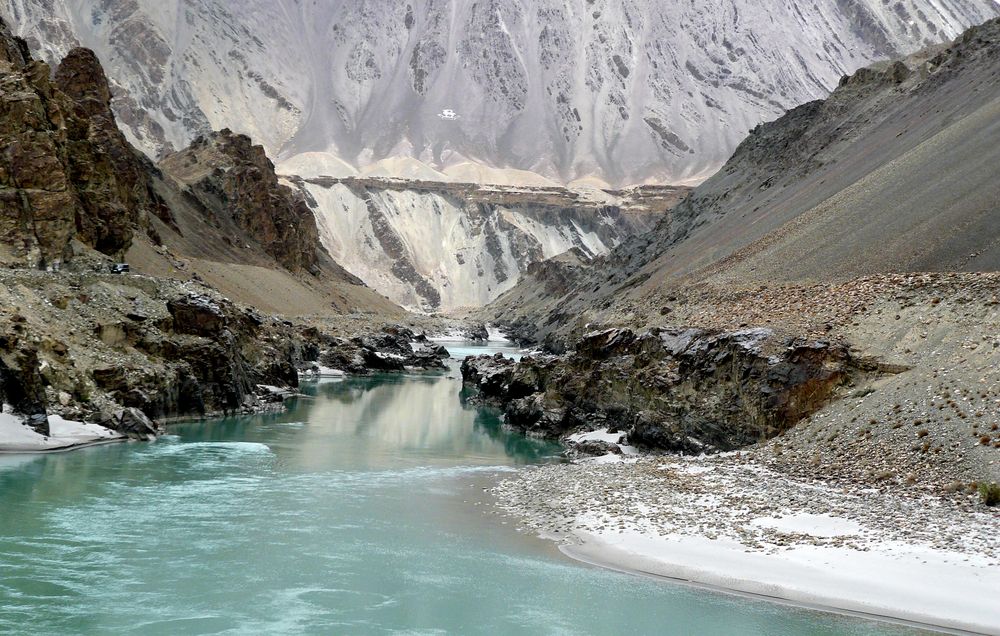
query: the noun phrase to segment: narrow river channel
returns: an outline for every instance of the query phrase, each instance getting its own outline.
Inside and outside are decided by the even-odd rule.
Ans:
[[[464,402],[457,362],[440,374],[352,379],[309,385],[286,413],[177,425],[160,441],[88,448],[64,454],[0,456],[0,633],[23,634],[651,634],[912,634],[911,629],[722,594],[594,568],[566,559],[549,543],[516,530],[516,521],[493,513],[485,489],[498,475],[535,462],[557,461],[558,448],[502,432],[497,414]],[[457,356],[474,350],[455,346]]]

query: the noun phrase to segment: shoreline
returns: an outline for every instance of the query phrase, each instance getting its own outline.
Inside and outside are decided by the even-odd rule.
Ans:
[[[122,436],[123,437],[100,439],[91,441],[76,443],[64,446],[40,449],[24,449],[24,450],[0,448],[0,455],[5,456],[28,455],[39,455],[63,453],[92,447],[124,443],[130,441],[128,437]]]
[[[593,536],[588,540],[577,534],[574,539],[584,542],[580,544],[557,544],[559,551],[570,559],[592,566],[669,583],[703,589],[717,593],[742,597],[791,607],[916,628],[947,634],[968,635],[991,634],[993,628],[957,621],[946,624],[931,617],[914,612],[896,612],[884,607],[860,604],[850,607],[840,603],[840,598],[777,586],[775,584],[747,579],[737,579],[705,569],[661,561],[652,556],[632,553],[618,548]]]
[[[788,607],[867,620],[880,623],[915,628],[945,634],[952,634],[962,636],[977,636],[983,633],[951,628],[931,623],[913,621],[882,614],[871,613],[840,608],[832,605],[791,600],[783,597],[734,589],[631,567],[623,563],[591,555],[585,550],[579,550],[577,546],[556,544],[559,551],[564,557],[589,566],[613,571],[628,575],[651,579],[664,583],[704,590],[719,594],[760,601]]]
[[[610,458],[526,470],[497,484],[493,491],[501,509],[517,516],[538,535],[553,541],[564,556],[590,565],[790,605],[950,633],[1000,634],[1000,608],[995,606],[995,590],[1000,589],[1000,552],[994,538],[1000,535],[1000,513],[928,495],[899,494],[866,487],[849,487],[794,479],[761,467],[743,455],[721,458],[642,457],[616,461]]]

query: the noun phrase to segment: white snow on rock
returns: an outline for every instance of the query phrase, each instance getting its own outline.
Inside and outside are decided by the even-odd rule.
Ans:
[[[122,434],[98,425],[67,420],[57,415],[49,415],[50,437],[43,436],[27,426],[21,418],[13,414],[8,405],[4,405],[3,409],[0,413],[0,452],[36,452],[57,450],[97,443],[125,439]]]
[[[619,444],[625,433],[609,433],[607,428],[603,428],[595,431],[575,434],[568,437],[569,442],[578,443],[591,441],[611,443],[612,444]]]

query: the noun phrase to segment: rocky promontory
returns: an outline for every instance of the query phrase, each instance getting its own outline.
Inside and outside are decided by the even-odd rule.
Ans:
[[[152,190],[149,161],[129,145],[117,126],[111,110],[111,94],[108,81],[94,53],[86,49],[73,49],[54,71],[45,63],[33,60],[23,42],[12,36],[7,26],[0,21],[0,144],[6,151],[0,154],[0,263],[54,268],[71,258],[74,241],[108,255],[121,255],[130,246],[135,232],[145,230],[148,214],[167,215],[163,202]]]
[[[828,342],[781,338],[765,328],[722,333],[697,329],[653,329],[639,334],[627,329],[612,329],[585,335],[572,353],[562,356],[528,356],[516,363],[501,356],[468,358],[461,367],[465,383],[477,387],[485,399],[503,406],[507,426],[530,435],[558,439],[570,433],[600,429],[626,434],[629,445],[653,450],[695,453],[733,450],[776,436],[815,411],[866,371],[853,359],[845,346]]]

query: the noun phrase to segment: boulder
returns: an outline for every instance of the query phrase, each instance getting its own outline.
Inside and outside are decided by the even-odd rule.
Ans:
[[[110,423],[105,423],[105,426],[125,435],[131,439],[145,441],[151,441],[165,432],[165,428],[151,420],[138,408],[131,407],[116,411]]]
[[[210,336],[220,333],[227,325],[227,318],[220,305],[207,297],[195,294],[191,294],[171,300],[167,303],[167,307],[173,319],[173,328],[178,333],[202,336]]]
[[[468,329],[464,332],[463,337],[468,340],[474,342],[487,342],[489,339],[489,333],[488,328],[484,325],[477,325]]]

